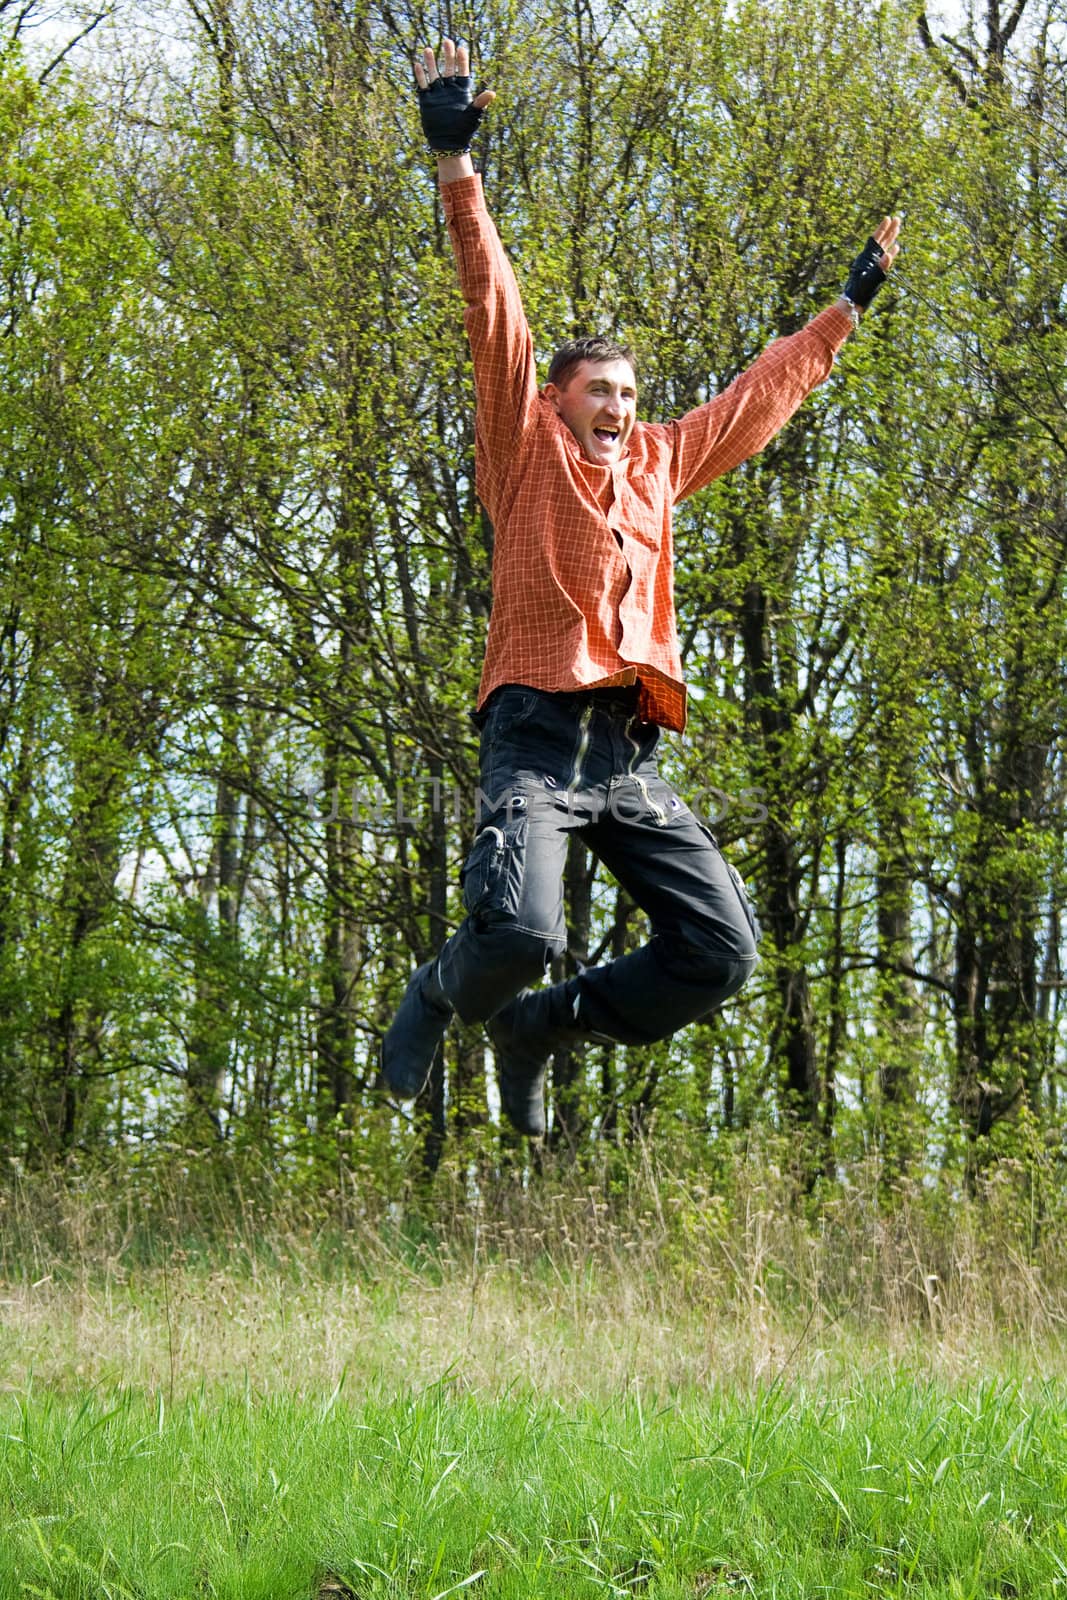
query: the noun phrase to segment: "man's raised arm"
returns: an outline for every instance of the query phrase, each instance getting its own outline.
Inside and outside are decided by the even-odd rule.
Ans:
[[[423,132],[437,160],[441,193],[466,309],[464,319],[472,353],[477,401],[476,418],[479,490],[493,516],[492,500],[538,399],[533,345],[515,276],[483,201],[481,182],[471,162],[470,146],[483,112],[496,96],[487,90],[473,96],[467,49],[446,38],[442,43],[440,68],[430,47],[414,68]]]
[[[815,388],[830,374],[836,353],[886,279],[898,252],[899,217],[885,217],[852,265],[841,297],[796,333],[773,341],[741,375],[715,398],[667,426],[673,433],[672,487],[675,500],[683,499],[762,450]]]

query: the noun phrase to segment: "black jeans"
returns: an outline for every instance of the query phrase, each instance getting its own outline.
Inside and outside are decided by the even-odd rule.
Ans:
[[[569,837],[576,832],[649,916],[652,937],[644,947],[598,967],[588,967],[568,983],[568,1013],[578,1018],[581,1030],[626,1043],[648,1043],[665,1037],[713,1009],[739,989],[755,967],[758,929],[740,877],[725,861],[712,835],[658,774],[655,755],[660,730],[636,719],[636,690],[550,693],[510,684],[496,691],[481,716],[479,827],[461,876],[467,918],[442,949],[438,973],[445,993],[464,1022],[490,1018],[523,987],[542,980],[552,959],[566,950],[566,932],[562,882]]]

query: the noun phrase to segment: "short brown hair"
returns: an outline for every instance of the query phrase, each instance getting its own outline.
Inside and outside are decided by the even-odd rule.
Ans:
[[[634,354],[631,348],[606,337],[597,335],[585,337],[565,343],[554,353],[546,381],[564,389],[573,371],[584,361],[601,362],[625,360],[634,368]]]

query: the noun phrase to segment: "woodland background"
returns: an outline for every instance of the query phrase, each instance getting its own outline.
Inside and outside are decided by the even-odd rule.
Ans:
[[[521,1148],[499,1124],[485,1034],[455,1028],[414,1115],[392,1113],[374,1092],[377,1045],[407,978],[459,918],[458,872],[471,836],[476,767],[472,708],[490,600],[492,533],[472,490],[472,383],[450,253],[411,90],[411,55],[446,30],[467,41],[497,96],[480,149],[489,203],[517,266],[539,353],[590,327],[632,339],[640,353],[642,414],[662,419],[698,403],[836,295],[854,251],[884,212],[906,214],[899,268],[827,383],[763,455],[678,509],[677,601],[692,700],[689,732],[668,742],[667,774],[703,807],[754,890],[764,929],[761,971],[727,1013],[653,1049],[593,1049],[555,1063],[551,1144],[569,1161],[653,1139],[699,1169],[737,1138],[780,1138],[807,1184],[871,1160],[885,1180],[975,1190],[985,1171],[1038,1154],[1055,1174],[1064,1142],[1065,658],[1067,654],[1067,13],[1062,0],[993,1],[946,22],[902,3],[843,6],[836,0],[489,0],[440,12],[406,0],[174,0],[154,8],[0,3],[0,1147],[15,1169],[247,1150],[290,1181],[337,1167],[384,1188],[442,1163],[521,1161]],[[569,963],[619,951],[642,938],[641,914],[577,851],[568,863]]]

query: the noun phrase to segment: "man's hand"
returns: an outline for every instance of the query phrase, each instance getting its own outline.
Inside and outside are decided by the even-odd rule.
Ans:
[[[439,71],[433,49],[424,48],[422,62],[416,62],[414,66],[423,131],[431,148],[438,154],[455,157],[465,154],[480,122],[483,110],[496,98],[492,91],[483,91],[473,98],[468,49],[446,38],[442,42],[442,61]]]
[[[885,280],[899,249],[897,240],[901,224],[900,217],[886,217],[868,241],[863,250],[852,264],[849,277],[843,292],[844,298],[854,306],[865,310]]]

